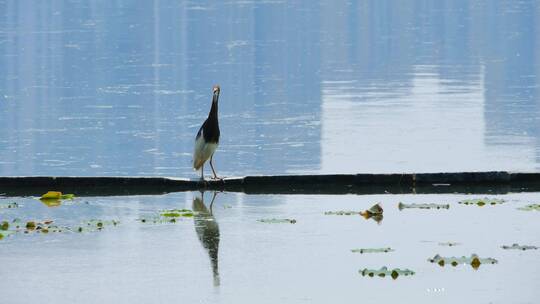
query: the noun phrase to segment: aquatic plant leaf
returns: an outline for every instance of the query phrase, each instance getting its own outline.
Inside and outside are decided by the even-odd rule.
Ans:
[[[158,224],[175,223],[183,217],[188,218],[194,217],[198,213],[188,209],[168,209],[160,211],[156,214],[149,215],[141,217],[136,220],[142,223],[149,224]]]
[[[448,204],[437,204],[433,203],[417,204],[405,204],[401,202],[398,203],[398,208],[399,210],[408,209],[449,209],[450,205]]]
[[[1,231],[0,232],[0,240],[2,240],[2,239],[11,235],[15,232],[14,231],[6,230],[5,231],[3,230]]]
[[[40,201],[44,204],[49,207],[57,207],[61,205],[61,200],[59,199],[40,199]]]
[[[363,212],[359,211],[327,211],[323,214],[328,215],[359,215]]]
[[[294,219],[288,219],[286,218],[282,219],[272,218],[270,219],[258,219],[257,221],[264,223],[269,223],[273,224],[282,223],[286,223],[295,224],[296,222],[296,220]]]
[[[167,217],[192,217],[194,216],[194,212],[192,210],[186,209],[168,209],[170,210],[165,210],[161,211],[160,216]]]
[[[380,205],[379,203],[378,203],[374,205],[364,212],[368,213],[373,216],[374,215],[384,214],[383,213],[383,209]]]
[[[525,205],[527,206],[517,208],[518,210],[527,211],[540,211],[540,204],[528,204],[530,205]]]
[[[472,268],[476,270],[483,264],[495,264],[499,262],[495,259],[491,258],[481,258],[474,254],[469,257],[461,256],[463,257],[443,257],[437,254],[432,258],[428,259],[429,262],[438,264],[439,266],[444,267],[447,263],[455,267],[460,264],[466,264],[471,265]]]
[[[62,193],[57,191],[48,191],[48,192],[44,194],[39,198],[42,199],[61,199],[62,195]]]
[[[388,248],[366,248],[352,249],[351,252],[356,253],[362,253],[360,254],[367,253],[382,253],[391,252],[395,251],[391,248],[387,247]]]
[[[437,244],[440,246],[446,246],[451,247],[461,245],[461,243],[455,242],[441,242]]]
[[[376,276],[380,277],[384,277],[388,276],[393,278],[394,280],[398,278],[400,276],[411,276],[415,274],[415,272],[409,269],[401,269],[397,268],[390,270],[385,266],[384,266],[377,270],[375,269],[368,269],[366,268],[362,270],[359,270],[359,273],[363,276],[375,277]]]
[[[487,205],[494,205],[501,204],[505,203],[505,200],[501,199],[491,198],[484,197],[486,198],[474,199],[468,199],[460,201],[459,204],[470,205],[476,205],[481,207]]]
[[[9,222],[5,221],[2,221],[0,225],[0,230],[5,231],[9,229]]]
[[[502,249],[511,250],[524,250],[522,251],[529,250],[537,250],[538,248],[537,246],[527,245],[520,245],[516,243],[513,244],[509,246],[505,245],[501,246]]]
[[[75,195],[73,194],[62,194],[60,198],[63,200],[67,200],[74,199],[75,197]]]

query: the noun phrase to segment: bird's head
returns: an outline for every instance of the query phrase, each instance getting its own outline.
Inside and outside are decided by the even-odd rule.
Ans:
[[[213,90],[213,95],[216,97],[218,97],[220,93],[220,86],[218,85],[214,85]]]

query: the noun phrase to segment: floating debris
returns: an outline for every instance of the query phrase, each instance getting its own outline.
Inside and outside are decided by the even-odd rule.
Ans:
[[[142,223],[160,224],[171,223],[176,223],[179,219],[183,217],[190,218],[197,214],[195,212],[188,209],[168,209],[166,210],[159,211],[157,215],[152,215],[144,217],[139,218],[138,221]]]
[[[395,251],[393,249],[388,247],[389,248],[368,248],[352,249],[351,252],[356,253],[362,253],[360,254],[367,253],[382,253],[391,252]]]
[[[328,215],[361,215],[362,212],[360,211],[327,211],[323,214]]]
[[[20,206],[19,204],[15,202],[10,202],[12,203],[4,203],[0,204],[0,209],[8,209],[19,208]]]
[[[455,242],[441,242],[437,244],[440,246],[446,246],[451,247],[461,245],[461,243]]]
[[[467,264],[472,266],[476,271],[480,266],[482,264],[495,264],[499,262],[495,259],[491,258],[479,258],[475,253],[468,257],[463,256],[459,258],[457,257],[442,257],[437,254],[432,258],[427,261],[438,264],[439,266],[444,267],[447,263],[455,267],[460,264]]]
[[[448,204],[437,204],[433,203],[415,204],[405,204],[401,202],[398,203],[398,208],[399,210],[408,209],[449,209],[450,205]]]
[[[540,204],[528,204],[530,205],[525,205],[527,206],[517,208],[518,210],[527,211],[540,211]]]
[[[286,219],[280,219],[272,218],[270,219],[259,219],[257,220],[258,222],[275,224],[282,223],[286,223],[295,224],[296,222],[296,220],[294,219],[290,219],[284,218]]]
[[[530,245],[520,245],[516,243],[515,243],[510,246],[504,245],[500,247],[503,249],[511,250],[509,249],[517,250],[524,250],[522,251],[529,250],[537,250],[538,248],[538,247]]]
[[[390,270],[385,266],[378,270],[372,269],[368,269],[366,268],[362,270],[359,270],[359,273],[363,276],[376,277],[374,276],[383,277],[390,276],[393,280],[397,279],[400,275],[403,276],[411,276],[415,274],[415,272],[411,270],[407,269],[401,269],[397,268]]]
[[[459,204],[470,205],[476,205],[481,207],[487,205],[494,205],[501,204],[505,203],[505,200],[501,199],[489,198],[485,197],[487,198],[477,199],[469,199],[460,201]]]

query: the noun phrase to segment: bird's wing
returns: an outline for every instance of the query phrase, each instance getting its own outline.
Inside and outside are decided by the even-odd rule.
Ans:
[[[198,132],[195,139],[197,140],[203,135],[203,131],[204,123],[203,124],[198,131]]]

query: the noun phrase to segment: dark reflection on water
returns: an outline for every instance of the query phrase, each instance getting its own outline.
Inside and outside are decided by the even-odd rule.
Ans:
[[[222,142],[215,159],[218,171],[226,175],[261,173],[312,172],[370,172],[486,170],[539,170],[540,156],[539,56],[540,24],[538,1],[456,1],[383,3],[368,1],[333,1],[294,3],[275,1],[189,2],[185,1],[43,2],[0,1],[0,149],[0,175],[179,175],[196,177],[189,168],[194,135],[208,112],[212,85],[218,82],[222,86],[221,114]]]
[[[219,286],[220,284],[218,262],[219,254],[218,256],[219,248],[220,234],[219,227],[212,213],[212,209],[217,193],[214,193],[208,208],[206,206],[204,202],[204,193],[201,193],[201,197],[195,197],[193,200],[193,204],[192,208],[195,212],[194,221],[195,228],[198,238],[202,245],[208,253],[212,267],[214,286]]]

